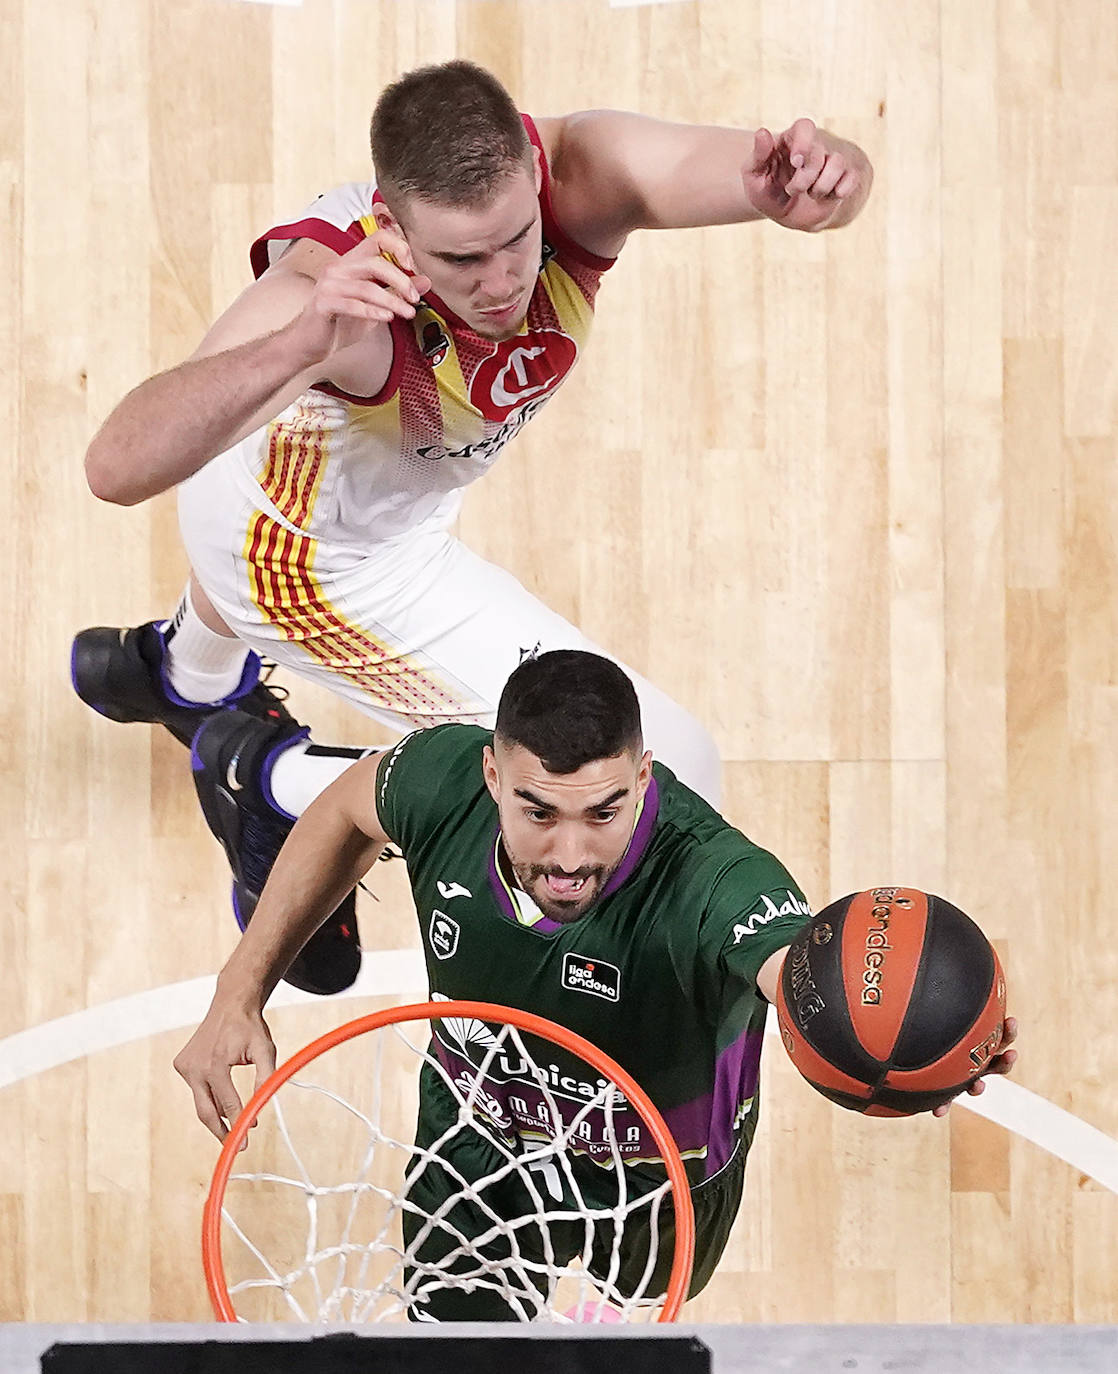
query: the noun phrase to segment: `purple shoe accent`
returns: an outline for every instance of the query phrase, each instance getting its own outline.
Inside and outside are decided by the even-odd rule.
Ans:
[[[75,661],[77,649],[77,639],[76,635],[71,644],[70,667],[70,672],[71,684],[75,693],[79,695],[76,674],[76,668]]]
[[[246,930],[248,922],[243,916],[240,907],[238,889],[235,880],[232,886],[232,905],[235,919],[239,928],[242,933]]]
[[[272,748],[265,757],[260,768],[259,782],[262,795],[270,807],[278,814],[294,822],[298,818],[277,802],[271,788],[271,775],[274,764],[279,755],[294,745],[309,738],[310,732],[309,727],[303,727],[295,734],[288,736]]]
[[[236,688],[218,704],[222,706],[234,705],[250,693],[256,686],[259,680],[261,668],[261,659],[254,651],[248,650],[242,676]]]
[[[191,767],[192,773],[202,772],[205,766],[199,755],[197,748],[197,741],[200,734],[208,722],[204,720],[199,723],[191,742],[190,749]]]
[[[260,656],[248,649],[240,680],[232,692],[213,702],[200,702],[187,699],[178,694],[172,686],[166,667],[166,657],[167,647],[165,633],[167,621],[152,625],[159,641],[161,652],[159,671],[160,686],[167,700],[178,707],[193,710],[214,710],[234,705],[252,691],[259,679],[261,668]]]

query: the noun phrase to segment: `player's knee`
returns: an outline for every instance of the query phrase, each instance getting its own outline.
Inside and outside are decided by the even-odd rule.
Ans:
[[[689,766],[695,780],[682,779],[694,790],[716,809],[720,807],[722,786],[722,762],[716,742],[710,732],[695,718],[688,717],[691,728],[688,744],[689,754]]]
[[[681,708],[673,706],[670,715],[646,722],[646,743],[655,757],[668,766],[681,781],[717,809],[721,801],[721,758],[714,738],[698,719]]]

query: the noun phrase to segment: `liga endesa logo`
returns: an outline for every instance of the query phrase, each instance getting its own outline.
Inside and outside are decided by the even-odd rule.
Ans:
[[[470,383],[470,401],[488,421],[503,421],[518,407],[551,391],[564,377],[576,360],[578,347],[567,335],[555,330],[538,330],[515,336],[496,345],[494,353],[483,360],[474,373]]]
[[[574,953],[567,953],[564,960],[562,982],[564,988],[585,992],[615,1003],[620,999],[620,971],[618,967],[599,959],[589,959]]]

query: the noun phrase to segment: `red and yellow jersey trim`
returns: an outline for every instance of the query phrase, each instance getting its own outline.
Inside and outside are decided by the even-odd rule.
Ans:
[[[268,623],[274,626],[285,640],[297,642],[313,660],[361,689],[373,706],[395,714],[418,728],[456,721],[477,709],[477,702],[467,701],[416,655],[351,623],[329,598],[314,571],[317,541],[288,527],[265,512],[255,511],[248,524],[243,552],[248,572],[250,597]]]

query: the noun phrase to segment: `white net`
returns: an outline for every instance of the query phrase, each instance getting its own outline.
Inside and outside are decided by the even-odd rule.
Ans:
[[[634,1321],[659,1319],[675,1246],[675,1210],[670,1183],[645,1121],[612,1078],[547,1041],[500,1022],[452,1016],[376,1026],[311,1059],[262,1106],[221,1198],[221,1252],[230,1303],[239,1320],[364,1322],[398,1320]]]

